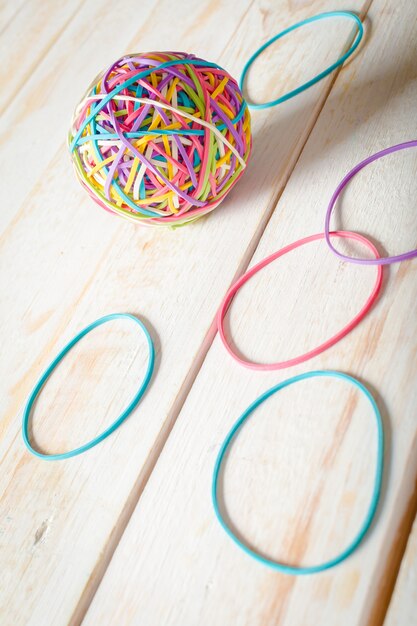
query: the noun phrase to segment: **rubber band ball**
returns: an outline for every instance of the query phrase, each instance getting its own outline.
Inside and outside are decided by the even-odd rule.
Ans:
[[[101,73],[92,83],[74,113],[68,140],[73,165],[78,179],[89,194],[102,208],[130,220],[144,224],[178,226],[195,220],[216,208],[240,178],[249,160],[252,146],[250,113],[237,82],[218,65],[181,52],[151,52],[125,55]]]

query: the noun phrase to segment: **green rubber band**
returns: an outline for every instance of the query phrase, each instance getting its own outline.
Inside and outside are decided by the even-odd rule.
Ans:
[[[98,102],[96,106],[85,119],[73,138],[69,138],[69,147],[70,153],[74,151],[85,128],[112,98],[134,82],[142,78],[149,76],[154,70],[151,68],[137,74],[118,85],[110,92]],[[176,65],[197,65],[204,67],[222,68],[214,63],[207,62],[197,59],[180,59],[161,63],[158,67],[159,70]],[[236,117],[232,120],[233,124],[237,123],[242,118],[247,105],[245,101],[243,101],[239,112]]]
[[[32,454],[40,458],[47,460],[61,460],[70,458],[80,454],[95,446],[106,438],[115,431],[130,414],[137,405],[143,396],[149,384],[153,373],[155,356],[153,343],[148,330],[141,320],[134,316],[126,313],[116,313],[107,315],[98,319],[79,332],[59,353],[50,364],[42,375],[29,396],[24,410],[22,422],[22,434],[25,445]],[[146,338],[149,352],[148,363],[145,375],[141,384],[135,395],[128,405],[120,415],[111,425],[95,438],[77,448],[67,452],[58,454],[47,454],[40,452],[33,447],[29,439],[29,427],[31,412],[34,404],[42,388],[56,367],[70,350],[87,334],[98,326],[115,319],[128,319],[134,321],[142,330]]]
[[[244,94],[244,82],[247,74],[252,64],[261,53],[273,43],[287,34],[307,24],[323,19],[337,17],[342,17],[354,20],[358,28],[356,36],[349,50],[345,53],[334,63],[314,77],[300,86],[284,95],[274,100],[264,103],[257,104],[251,102],[246,98],[247,105],[252,109],[264,109],[273,107],[286,101],[304,91],[318,82],[328,75],[341,65],[351,56],[358,46],[363,36],[363,26],[361,20],[355,13],[347,11],[334,11],[330,12],[321,13],[301,21],[291,26],[277,34],[260,47],[250,58],[245,65],[239,83],[240,89]]]
[[[282,573],[294,575],[304,575],[322,572],[340,563],[350,556],[362,541],[370,527],[375,515],[380,496],[383,474],[384,440],[383,423],[378,407],[373,397],[363,384],[356,379],[341,372],[329,370],[320,370],[304,373],[286,380],[271,388],[255,400],[244,412],[232,427],[222,445],[216,460],[213,474],[212,487],[212,500],[215,513],[218,520],[223,528],[232,540],[247,554],[260,563]],[[319,565],[307,566],[291,566],[278,562],[263,555],[251,548],[239,538],[228,524],[220,511],[218,500],[218,482],[223,459],[232,441],[242,426],[255,410],[260,405],[271,396],[283,388],[302,380],[316,377],[329,377],[338,378],[349,382],[363,393],[371,404],[376,419],[377,431],[377,454],[374,484],[371,500],[364,520],[358,532],[350,544],[337,556]]]

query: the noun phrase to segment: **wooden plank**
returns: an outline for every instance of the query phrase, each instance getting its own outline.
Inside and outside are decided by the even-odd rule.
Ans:
[[[7,79],[8,89],[2,91],[3,103],[12,102],[3,112],[0,139],[0,149],[4,156],[0,190],[3,196],[14,200],[4,205],[0,218],[1,233],[13,219],[18,219],[38,192],[39,183],[46,169],[50,176],[59,176],[59,170],[55,169],[59,158],[66,164],[65,173],[69,171],[65,142],[73,110],[94,75],[137,41],[138,36],[143,35],[144,45],[150,45],[151,38],[145,39],[147,21],[155,7],[155,3],[147,0],[141,3],[140,21],[126,19],[126,6],[120,0],[96,2],[90,0],[86,2],[44,3],[26,2],[22,10],[11,23],[2,40],[5,72],[15,63],[16,41],[21,41],[22,52],[14,73]],[[58,185],[54,191],[54,206],[61,206],[68,210],[67,198]],[[49,176],[44,182],[50,184]]]
[[[20,11],[24,5],[24,0],[17,0],[13,3],[9,2],[4,2],[0,4],[0,33],[4,34],[19,14]]]
[[[284,184],[313,125],[333,80],[329,78],[299,99],[296,107],[284,107],[288,114],[284,125],[279,125],[281,112],[275,111],[254,120],[255,152],[250,170],[225,205],[213,216],[187,229],[155,232],[137,228],[99,212],[78,188],[70,172],[66,150],[55,140],[63,127],[52,100],[42,101],[42,120],[50,115],[54,140],[41,150],[37,140],[31,145],[28,157],[37,169],[32,194],[5,229],[0,250],[3,265],[2,286],[7,314],[2,325],[2,350],[11,356],[0,374],[1,393],[6,409],[1,425],[1,557],[6,573],[1,591],[1,611],[14,625],[79,623],[126,524],[213,337],[212,323],[218,301],[235,274],[246,264]],[[40,372],[67,339],[93,318],[113,310],[131,311],[150,321],[158,352],[156,380],[139,409],[117,434],[88,454],[65,463],[49,464],[30,457],[23,449],[19,425],[23,401]],[[67,449],[101,430],[127,401],[137,375],[144,366],[143,343],[129,330],[113,326],[115,343],[111,343],[110,327],[88,337],[60,368],[61,376],[47,386],[35,414],[34,434],[37,442],[51,450]],[[157,29],[164,48],[193,50],[208,59],[219,59],[233,74],[239,74],[243,59],[278,28],[313,12],[309,1],[290,11],[285,2],[260,6],[249,3],[182,4],[183,13],[166,1],[145,6],[141,27],[129,48],[154,48]],[[107,44],[106,55],[121,47],[120,37],[113,45],[114,22],[106,18],[92,26],[81,11],[64,34],[60,56],[73,51],[70,33],[74,27],[84,54],[74,53],[81,64],[76,70],[74,58],[63,67],[63,85],[71,84],[73,71],[84,72],[83,60],[96,53],[94,29],[99,29],[100,45]],[[278,69],[275,88],[282,91],[333,59],[351,38],[351,24],[336,22],[317,48],[313,66],[306,69],[302,53],[293,69]],[[261,72],[251,83],[260,96],[263,78]],[[314,11],[330,9],[331,2],[314,2]],[[132,28],[129,16],[124,17],[126,32]],[[280,140],[279,163],[276,159],[277,135]],[[287,45],[300,50],[295,40]],[[315,41],[312,32],[306,43]]]
[[[396,583],[394,592],[384,624],[384,626],[402,626],[406,624],[409,626],[415,626],[417,623],[417,613],[415,608],[417,605],[417,518],[408,540],[406,551],[401,566],[399,576]]]
[[[2,84],[7,87],[3,89],[0,98],[0,114],[10,107],[10,118],[16,114],[15,105],[16,97],[36,72],[36,68],[43,62],[44,58],[59,40],[65,30],[77,14],[81,7],[82,1],[60,4],[50,0],[45,0],[41,2],[31,1],[20,5],[10,1],[9,6],[15,6],[16,11],[10,15],[9,20],[5,15],[4,24],[4,29],[1,34],[0,47],[0,55],[4,61],[0,70],[0,79]]]
[[[216,337],[83,622],[84,626],[145,623],[150,626],[232,624],[239,626],[382,625],[397,566],[398,540],[408,536],[409,509],[417,472],[415,407],[417,402],[417,387],[415,383],[417,263],[411,262],[386,268],[382,297],[362,324],[337,346],[310,362],[283,372],[255,373],[237,366],[227,355]],[[252,561],[233,544],[216,522],[211,503],[211,477],[220,444],[239,415],[263,390],[295,373],[322,368],[340,369],[360,378],[374,394],[383,416],[387,440],[382,501],[372,531],[357,553],[341,566],[320,575],[295,578],[276,573]],[[306,381],[268,400],[241,433],[229,455],[223,481],[223,497],[230,520],[253,546],[285,562],[312,564],[335,555],[352,539],[365,513],[371,492],[375,454],[375,427],[369,405],[339,382]],[[416,136],[415,7],[403,1],[394,8],[388,0],[374,0],[369,13],[373,32],[361,55],[340,74],[254,255],[252,263],[297,238],[322,230],[326,203],[340,179],[356,162],[379,149]],[[376,269],[338,263],[324,245],[313,245],[272,264],[240,293],[232,307],[229,322],[235,342],[246,355],[266,359],[291,357],[329,336],[357,311],[372,286]],[[411,150],[384,160],[362,172],[349,186],[339,208],[338,226],[368,233],[381,247],[395,254],[415,245],[415,190],[417,155]],[[280,110],[282,126],[290,110]]]

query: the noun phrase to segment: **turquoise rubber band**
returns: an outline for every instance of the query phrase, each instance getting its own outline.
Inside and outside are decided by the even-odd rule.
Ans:
[[[113,181],[113,185],[116,190],[120,196],[124,201],[134,212],[138,212],[138,206],[133,202],[116,181]],[[97,163],[101,163],[103,161],[103,157],[99,149],[97,141],[93,139],[92,142],[93,147]],[[142,208],[141,210],[142,214],[146,215],[149,217],[157,217],[159,214],[156,212],[148,209]],[[94,118],[90,123],[95,132],[96,129],[96,123]],[[108,167],[104,166],[102,169],[106,176],[108,175],[109,171]]]
[[[152,67],[151,69],[145,70],[137,74],[118,85],[110,92],[100,100],[96,106],[85,119],[69,145],[70,153],[74,150],[85,128],[102,109],[105,105],[124,89],[129,86],[134,82],[151,74],[154,70]],[[168,61],[157,66],[158,71],[159,70],[176,65],[197,65],[204,67],[222,68],[214,63],[204,61],[197,59],[178,60]],[[243,116],[247,103],[243,101],[239,112],[231,122],[235,125]]]
[[[294,575],[304,575],[322,572],[340,563],[352,554],[362,541],[372,523],[378,504],[380,496],[383,474],[384,441],[383,422],[375,400],[365,386],[355,378],[341,372],[329,370],[319,370],[304,373],[281,382],[267,391],[255,400],[244,412],[232,427],[222,445],[216,460],[213,474],[212,487],[212,500],[215,513],[218,520],[223,528],[232,540],[247,554],[262,564],[282,573]],[[255,409],[271,396],[280,390],[299,381],[316,377],[332,377],[348,381],[363,393],[371,404],[375,415],[377,428],[377,453],[375,477],[373,491],[370,504],[363,522],[358,532],[351,543],[337,556],[321,564],[312,566],[294,566],[286,565],[264,556],[247,545],[239,538],[225,520],[219,508],[217,491],[220,472],[224,457],[233,439],[247,419],[251,416]]]
[[[244,82],[247,74],[252,64],[261,53],[273,43],[287,34],[307,24],[323,19],[337,17],[343,17],[354,20],[358,27],[358,31],[354,41],[348,51],[341,56],[338,60],[313,78],[295,89],[276,99],[265,103],[258,104],[249,102],[248,98],[245,99],[250,109],[264,109],[273,107],[284,102],[306,90],[324,78],[340,66],[351,56],[358,46],[363,36],[363,26],[361,20],[355,13],[347,11],[334,11],[330,12],[321,13],[301,21],[280,32],[260,47],[250,58],[245,65],[239,83],[240,89],[244,94]]]
[[[104,316],[98,319],[79,332],[58,354],[44,372],[30,394],[24,410],[22,424],[22,433],[24,442],[29,451],[34,455],[45,460],[61,460],[70,458],[80,454],[95,446],[106,438],[115,431],[130,414],[137,405],[143,396],[149,384],[153,373],[155,356],[153,343],[148,330],[141,320],[134,316],[126,313],[115,313]],[[69,351],[87,334],[95,328],[105,323],[116,319],[128,319],[134,321],[141,329],[146,337],[149,354],[148,363],[145,375],[141,384],[135,395],[128,405],[116,420],[106,429],[96,437],[85,444],[77,448],[67,452],[58,454],[46,454],[34,449],[29,439],[29,429],[30,417],[33,406],[43,386],[56,367]]]
[[[102,163],[104,159],[98,147],[98,141],[109,135],[105,133],[98,133],[96,124],[95,117],[108,102],[125,88],[131,85],[132,83],[149,75],[154,71],[154,67],[136,74],[117,86],[110,92],[102,97],[86,118],[72,139],[68,136],[70,151],[73,152],[76,148],[87,140],[91,141],[97,163]],[[158,70],[170,67],[174,65],[199,65],[205,67],[221,68],[216,64],[196,59],[182,59],[162,63],[157,66]],[[168,131],[144,131],[137,133],[130,133],[132,136],[144,134],[168,135],[183,134],[185,135],[190,134],[204,135],[206,131],[197,129],[182,129],[183,132],[179,133],[177,129],[172,129]],[[139,213],[139,208],[124,191],[116,181],[112,182],[115,189],[120,197],[134,213]],[[140,207],[140,212],[145,216],[152,218],[159,218],[159,213],[149,208]],[[243,116],[247,106],[243,99],[240,109],[235,117],[230,123],[237,124]],[[89,123],[93,132],[86,137],[82,138],[82,134]],[[102,166],[103,173],[107,176],[109,173],[109,167]],[[221,131],[227,128],[225,124],[221,124],[215,127]],[[140,197],[143,197],[143,184],[141,190]],[[96,194],[102,197],[101,191]],[[92,93],[96,95],[94,88]]]
[[[188,131],[184,129],[175,129],[169,130],[159,129],[157,130],[149,130],[130,132],[123,134],[127,139],[136,138],[147,135],[152,135],[156,136],[163,135],[180,135],[203,136],[205,131],[196,129],[189,129]],[[118,139],[118,135],[115,133],[98,133],[90,135],[85,135],[79,140],[78,145],[81,145],[91,140],[98,140],[102,139],[107,140]]]

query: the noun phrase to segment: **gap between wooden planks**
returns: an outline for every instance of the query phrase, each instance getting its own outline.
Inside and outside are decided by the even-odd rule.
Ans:
[[[417,600],[417,517],[408,540],[406,551],[402,562],[401,567],[392,598],[384,624],[384,626],[404,626],[402,625],[414,626],[417,622],[416,612]]]
[[[87,218],[90,201],[77,196],[76,203],[68,200],[77,188],[75,184],[66,180],[68,167],[67,159],[64,164],[60,155],[44,185],[37,186],[34,201],[24,207],[23,211],[13,223],[3,242],[6,249],[6,256],[13,253],[17,245],[23,245],[30,231],[39,237],[38,248],[36,241],[31,243],[34,260],[30,275],[33,291],[22,299],[14,301],[20,287],[27,287],[27,260],[14,261],[11,278],[18,283],[10,293],[12,310],[20,311],[27,307],[24,320],[26,327],[23,334],[25,341],[19,340],[16,345],[23,354],[32,353],[31,347],[38,356],[31,370],[24,378],[15,394],[10,415],[14,419],[16,415],[15,408],[20,406],[41,364],[47,362],[52,351],[56,348],[60,333],[64,328],[68,337],[88,316],[92,316],[116,301],[123,306],[132,306],[132,300],[129,296],[129,292],[137,287],[136,281],[124,283],[123,287],[128,293],[121,296],[117,293],[117,287],[121,287],[120,278],[117,274],[117,260],[124,255],[133,257],[139,242],[144,246],[155,245],[155,240],[160,249],[155,252],[156,258],[161,258],[161,253],[166,245],[172,246],[173,236],[179,241],[178,251],[183,246],[186,258],[195,256],[195,251],[199,249],[204,253],[200,258],[205,259],[210,248],[204,248],[204,242],[207,237],[213,241],[219,241],[218,232],[228,231],[229,240],[225,238],[224,244],[230,255],[230,242],[235,239],[236,225],[241,229],[243,259],[228,259],[230,269],[228,275],[220,276],[222,283],[217,286],[207,316],[198,330],[197,348],[192,346],[188,354],[198,354],[201,337],[206,336],[219,299],[237,268],[245,265],[247,255],[245,251],[249,241],[257,239],[268,217],[277,192],[285,181],[292,164],[296,159],[303,140],[298,139],[302,127],[306,137],[309,129],[312,125],[331,84],[331,78],[298,102],[309,110],[311,116],[308,128],[304,131],[305,121],[305,110],[297,111],[281,135],[284,146],[280,155],[286,167],[277,171],[276,166],[271,170],[272,143],[258,157],[265,160],[270,167],[260,175],[260,183],[272,178],[271,189],[261,190],[256,201],[252,201],[251,211],[247,218],[241,206],[243,196],[248,190],[248,185],[244,186],[234,205],[230,202],[230,215],[219,219],[219,228],[214,225],[214,221],[207,221],[195,229],[196,233],[201,233],[200,238],[196,237],[195,245],[187,249],[188,241],[177,233],[150,235],[141,234],[131,236],[132,230],[124,225],[118,225],[108,220],[106,216],[91,213]],[[85,482],[89,467],[99,470],[91,460],[79,473],[67,469],[47,467],[40,468],[39,474],[33,472],[35,460],[24,458],[18,461],[21,452],[18,430],[14,420],[9,427],[5,424],[5,450],[7,450],[5,480],[11,487],[3,504],[10,507],[9,512],[15,513],[12,504],[18,500],[20,489],[27,489],[23,482],[30,475],[29,487],[35,485],[45,485],[43,493],[35,491],[36,501],[30,499],[20,505],[33,515],[33,519],[20,520],[22,554],[18,555],[27,562],[24,568],[23,586],[45,585],[30,566],[36,563],[42,570],[45,565],[52,567],[57,559],[65,571],[71,571],[64,556],[65,552],[74,554],[74,548],[68,546],[68,534],[62,536],[62,543],[53,543],[59,541],[59,532],[63,531],[62,517],[75,500],[74,480],[80,477]],[[154,452],[151,433],[143,446],[143,473],[138,475],[138,469],[131,467],[127,473],[131,472],[129,479],[134,491],[133,504],[147,473],[147,458],[152,459]],[[253,26],[252,19],[264,20],[265,38],[276,32],[277,9],[259,14],[255,8],[244,23],[247,29]],[[49,521],[48,510],[53,504],[54,522],[50,526],[48,534],[42,534],[44,541],[36,541],[36,551],[29,553],[25,546],[33,531],[35,539],[40,536],[38,531],[44,529],[44,518]],[[80,541],[80,548],[83,552],[82,556],[91,562],[95,562],[94,549],[91,554],[84,554],[86,546],[81,544],[85,540],[78,534],[82,528],[82,521],[88,509],[80,503],[80,514],[75,525],[77,532],[74,536]],[[170,409],[164,409],[169,415],[165,423],[169,426],[182,402],[180,384],[177,390],[169,396],[168,403],[172,403]],[[72,210],[72,221],[68,225],[68,217],[60,212],[50,213],[55,204],[50,198],[59,198],[58,189]],[[52,589],[42,591],[46,600],[48,593],[53,593],[54,602],[51,606],[51,611],[62,611],[59,580],[51,580]],[[244,56],[259,43],[260,33],[254,33],[253,40],[248,37],[243,43],[245,47],[238,52]],[[148,314],[152,322],[157,316],[151,305],[158,293],[158,289],[147,295],[151,302],[145,303],[143,308],[151,307]],[[25,361],[16,353],[16,357],[20,362],[12,373],[18,380],[25,368]],[[304,16],[311,6],[307,5],[295,15],[287,15],[288,23]],[[193,367],[186,366],[178,376],[183,379],[186,393],[188,385],[186,372],[192,372]],[[100,235],[100,247],[88,237],[90,228]],[[110,535],[107,547],[110,553],[117,540],[117,532]],[[89,568],[77,561],[77,573],[80,569],[84,581]],[[267,124],[259,122],[258,130],[265,135],[271,131]],[[123,495],[119,503],[115,502],[114,509],[120,511],[122,517],[126,514],[121,505],[123,499]],[[46,265],[51,258],[58,259],[56,267],[52,269]],[[237,69],[239,59],[232,55],[230,66],[233,73],[233,63]],[[94,484],[88,486],[87,501],[91,498],[94,488]],[[83,222],[85,226],[85,232],[80,233],[76,225]],[[156,446],[157,452],[165,435],[162,422],[162,436]],[[157,328],[163,328],[166,320],[163,315]],[[213,46],[213,41],[210,41],[210,55],[216,55]],[[245,223],[242,230],[239,217],[245,215]],[[64,600],[71,604],[71,589]],[[226,6],[217,8],[224,18]],[[4,536],[8,541],[11,530],[7,527]],[[92,270],[85,279],[85,269],[92,266]],[[55,486],[53,491],[48,493],[48,483]],[[36,594],[32,588],[31,601],[35,602]],[[64,260],[58,258],[64,246]],[[98,538],[97,546],[103,546],[103,540]],[[174,295],[175,290],[171,290],[171,298],[175,305]],[[197,39],[201,50],[201,42],[199,36],[194,43],[195,48]],[[27,340],[27,333],[37,335]],[[180,399],[176,408],[175,401],[179,393]],[[322,2],[320,9],[330,8]],[[117,227],[118,237],[111,235]],[[104,566],[109,555],[105,555],[103,559]],[[85,19],[85,14],[80,14],[79,20]],[[74,250],[77,250],[78,258],[74,259]],[[328,55],[335,53],[329,47]],[[213,268],[210,269],[209,275],[214,275]],[[78,280],[78,274],[82,274],[82,281]],[[103,463],[109,459],[102,455]],[[22,617],[20,612],[14,623]],[[82,468],[84,464],[80,463],[76,469]],[[73,520],[66,520],[71,527]],[[141,44],[147,44],[143,36]],[[141,266],[142,277],[146,273]],[[11,333],[11,339],[15,340],[16,336]],[[84,58],[80,51],[78,59]],[[71,39],[65,40],[68,47]],[[49,282],[43,287],[46,277]],[[190,358],[186,363],[190,363],[194,360]],[[141,415],[146,416],[145,408]],[[216,43],[222,44],[218,37]],[[149,409],[151,416],[155,411]],[[132,482],[134,475],[138,480]],[[50,135],[56,138],[56,132]],[[190,339],[185,332],[185,339]],[[31,617],[36,620],[36,613]],[[52,437],[51,446],[55,443]],[[257,229],[253,235],[255,224]],[[147,268],[149,275],[153,273]],[[112,443],[111,449],[117,445]],[[79,591],[75,590],[75,598]],[[320,10],[316,3],[315,9]],[[89,11],[91,5],[86,5]],[[65,240],[67,245],[63,246]]]
[[[335,348],[306,365],[281,374],[254,375],[231,363],[216,337],[85,618],[83,624],[208,624],[308,626],[312,624],[377,625],[383,622],[411,522],[416,471],[416,429],[415,340],[416,264],[412,262],[391,267],[386,273],[382,298],[363,324]],[[372,532],[359,551],[341,567],[320,576],[296,580],[270,572],[252,562],[234,546],[219,527],[210,506],[210,481],[216,453],[229,427],[252,399],[279,379],[311,368],[339,368],[361,378],[375,395],[383,415],[387,435],[386,470],[382,503]],[[325,409],[346,408],[337,425],[334,440],[328,441],[326,428],[307,431],[307,441],[300,441],[302,463],[292,469],[308,481],[296,482],[301,498],[290,492],[293,478],[280,459],[291,461],[292,442],[301,429],[311,424],[290,410],[299,397],[293,396],[272,406],[279,425],[261,422],[231,455],[231,475],[225,497],[237,523],[256,545],[290,559],[317,559],[346,544],[366,507],[375,445],[369,412],[351,395],[345,397],[330,385],[320,397],[312,388],[306,390],[315,409],[325,397]],[[338,78],[262,238],[252,262],[297,237],[322,230],[326,201],[345,172],[367,154],[415,135],[415,8],[406,2],[394,9],[388,1],[375,0],[371,8],[372,35],[360,57]],[[411,246],[416,234],[407,228],[394,230],[392,219],[403,225],[413,216],[410,188],[416,166],[415,153],[381,165],[353,183],[344,197],[339,222],[369,234],[392,253]],[[282,294],[290,293],[291,280],[305,267],[325,267],[332,290],[341,285],[336,309],[329,308],[340,320],[357,296],[363,297],[372,280],[371,272],[361,275],[351,266],[336,265],[331,271],[325,251],[291,263],[294,274],[285,283],[278,266],[239,298],[231,312],[231,326],[239,345],[262,354],[297,347],[297,337],[287,336],[285,345],[271,334],[254,335],[244,314],[254,309],[260,311],[283,283]],[[318,294],[309,304],[320,307],[329,301],[320,273],[312,275]],[[297,325],[297,329],[309,328],[308,342],[328,325]],[[281,456],[277,459],[263,452],[272,436]],[[274,487],[290,511],[299,510],[294,519],[278,504]],[[267,516],[271,508],[285,519]],[[258,486],[269,477],[268,490]],[[319,417],[330,427],[327,413]],[[388,210],[393,197],[396,213]],[[249,343],[252,338],[260,340],[260,346]],[[340,523],[335,525],[335,507]]]

